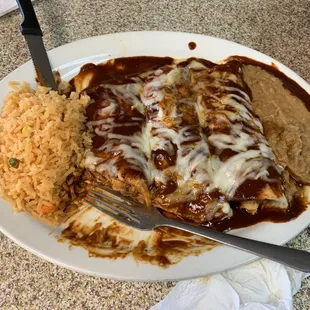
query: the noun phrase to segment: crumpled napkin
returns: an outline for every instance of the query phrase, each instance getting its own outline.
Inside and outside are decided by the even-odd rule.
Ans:
[[[310,275],[293,269],[272,261],[266,259],[262,259],[248,265],[215,275],[195,280],[185,281],[180,281],[165,298],[149,310],[254,310],[293,310],[292,297],[300,288],[302,280]]]

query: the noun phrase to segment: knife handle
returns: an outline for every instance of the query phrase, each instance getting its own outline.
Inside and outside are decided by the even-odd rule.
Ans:
[[[35,13],[31,0],[16,0],[23,18],[23,21],[20,26],[20,30],[23,35],[34,35],[43,36],[43,35]]]

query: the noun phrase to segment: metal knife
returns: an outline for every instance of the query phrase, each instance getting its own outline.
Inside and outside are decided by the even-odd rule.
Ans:
[[[53,89],[53,90],[57,90],[57,86],[55,80],[50,64],[48,57],[42,38],[43,34],[37,19],[31,0],[16,0],[23,18],[23,21],[20,26],[20,30],[24,37],[28,45],[39,83],[43,86],[49,87]]]

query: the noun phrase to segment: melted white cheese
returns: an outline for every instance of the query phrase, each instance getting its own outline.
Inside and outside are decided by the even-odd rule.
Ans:
[[[228,199],[232,199],[238,187],[248,179],[263,179],[267,181],[275,181],[268,178],[268,169],[272,163],[274,156],[263,134],[263,129],[259,120],[251,114],[252,108],[249,96],[244,92],[237,88],[223,85],[216,85],[224,89],[224,94],[216,97],[208,92],[208,86],[215,86],[211,83],[204,81],[197,84],[196,89],[200,94],[197,99],[197,104],[196,109],[201,126],[206,127],[210,126],[205,116],[209,113],[213,113],[213,123],[215,118],[222,122],[222,114],[225,113],[229,122],[229,133],[212,133],[208,138],[208,142],[215,146],[217,150],[221,150],[230,149],[239,153],[230,157],[224,163],[216,156],[212,156],[210,159],[212,163],[209,168],[209,173],[212,177],[212,185],[210,189],[214,187],[219,189],[225,194]],[[223,108],[214,111],[205,106],[203,95],[218,101]],[[247,130],[252,134],[244,133],[243,124],[250,126]],[[225,111],[225,106],[231,109],[236,112]],[[237,80],[230,75],[231,80]],[[250,149],[254,146],[259,149]],[[230,92],[234,94],[225,94]]]
[[[88,125],[94,126],[96,134],[107,138],[106,142],[98,149],[102,151],[118,153],[121,158],[125,159],[132,168],[143,171],[149,185],[168,182],[172,174],[176,178],[178,186],[177,192],[181,196],[171,196],[171,202],[175,199],[179,202],[197,198],[202,188],[204,192],[211,192],[218,189],[229,199],[233,198],[236,191],[240,185],[248,179],[261,179],[273,182],[269,178],[268,169],[272,163],[274,156],[263,134],[263,129],[259,120],[253,116],[251,103],[248,94],[236,87],[225,86],[225,80],[221,80],[220,72],[213,73],[219,78],[206,78],[205,66],[194,60],[186,67],[171,66],[172,70],[165,74],[161,68],[153,72],[149,72],[144,85],[138,78],[136,83],[121,85],[104,85],[113,92],[115,96],[125,101],[146,117],[151,110],[151,119],[144,122],[140,132],[130,136],[111,133],[114,127],[139,126],[142,121],[142,117],[132,117],[132,121],[124,124],[115,124],[113,115],[118,107],[116,102],[110,99],[105,101],[105,107],[99,110],[99,115],[107,117],[101,120],[89,122]],[[197,130],[192,130],[191,126],[182,126],[174,120],[182,115],[178,110],[179,103],[176,98],[175,106],[168,111],[159,105],[167,94],[167,88],[172,96],[177,94],[176,84],[188,83],[198,80],[192,88],[195,95],[190,98],[183,98],[182,104],[188,104],[194,107],[201,127]],[[112,175],[121,178],[116,168],[117,157],[104,162],[89,152],[86,159],[86,167],[99,171],[106,171]],[[165,150],[169,155],[173,155],[175,151],[175,145],[177,149],[176,164],[164,170],[158,170],[152,159],[152,151]],[[214,124],[214,119],[229,126],[229,133],[215,132],[206,137],[202,130]],[[223,163],[217,155],[211,155],[209,145],[214,146],[218,152],[227,148],[238,153],[230,157]],[[217,201],[218,213],[231,214],[231,208],[227,202]],[[174,127],[169,128],[164,124],[167,117],[175,121]],[[225,91],[216,95],[209,92],[209,87]],[[231,74],[224,76],[237,84],[237,77]],[[209,107],[205,104],[206,97],[213,101]],[[199,80],[199,71],[202,70],[203,79]],[[211,112],[213,117],[209,125],[209,117]],[[246,132],[242,124],[248,124]]]
[[[174,119],[180,115],[177,110],[178,101],[168,115],[167,111],[157,104],[165,97],[165,88],[171,86],[173,92],[176,83],[181,83],[189,80],[189,72],[187,68],[182,68],[176,67],[167,74],[164,74],[158,70],[155,72],[155,76],[145,85],[141,99],[144,104],[148,107],[153,105],[158,112],[151,125],[151,129],[150,146],[153,151],[160,150],[164,150],[171,155],[175,152],[173,145],[177,146],[176,162],[175,166],[166,169],[162,171],[157,169],[154,163],[151,163],[151,174],[156,183],[165,182],[168,175],[175,174],[180,192],[188,190],[187,186],[189,183],[194,184],[204,184],[209,181],[207,166],[207,160],[209,153],[208,145],[205,141],[201,131],[198,136],[190,131],[191,126],[167,128],[164,124],[164,118],[167,117]],[[184,142],[192,142],[189,146]],[[187,104],[193,104],[192,101]]]
[[[105,116],[113,114],[117,108],[117,104],[114,101],[110,100],[109,99],[109,104],[108,106],[103,108],[98,111],[98,114],[102,116]]]
[[[118,134],[113,134],[112,129],[120,127],[127,127],[140,126],[143,118],[139,117],[132,117],[132,121],[128,121],[127,123],[115,123],[115,117],[107,117],[107,118],[95,121],[91,121],[86,125],[95,127],[94,132],[99,136],[105,137],[108,139],[99,147],[98,151],[116,154],[113,158],[103,162],[103,159],[95,156],[92,152],[88,153],[85,164],[87,168],[100,172],[104,171],[115,177],[122,178],[117,169],[117,162],[121,159],[125,159],[127,163],[129,163],[131,168],[143,172],[149,184],[152,183],[149,166],[149,158],[147,154],[150,154],[147,135],[147,128],[142,128],[142,132],[138,132],[130,136]],[[145,113],[145,108],[138,97],[142,91],[142,87],[141,83],[131,83],[133,84],[117,85],[105,85],[105,88],[111,90],[114,94],[117,97],[132,105],[132,109],[136,109],[143,114]],[[109,116],[118,108],[118,104],[114,100],[110,99],[103,102],[109,105],[99,110],[100,116]]]
[[[119,85],[105,85],[105,87],[111,90],[116,96],[120,96],[126,102],[132,105],[132,108],[136,109],[142,114],[144,114],[145,110],[144,106],[139,98],[140,95],[142,91],[142,85],[141,81],[137,80],[139,81],[136,83],[125,84]]]

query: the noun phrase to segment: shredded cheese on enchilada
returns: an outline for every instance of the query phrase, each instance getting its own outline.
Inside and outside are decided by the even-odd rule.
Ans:
[[[258,118],[253,114],[250,97],[239,74],[228,70],[222,65],[209,68],[197,60],[191,60],[186,65],[172,64],[149,72],[145,75],[120,84],[107,83],[100,86],[101,97],[94,99],[96,107],[88,125],[94,128],[94,133],[101,143],[86,155],[86,167],[91,170],[128,183],[132,187],[137,186],[134,192],[148,191],[154,205],[198,222],[210,221],[214,218],[223,218],[232,215],[229,201],[278,201],[282,208],[287,206],[281,182],[281,170],[274,162],[274,155],[264,136],[262,126]],[[129,170],[131,177],[126,179]]]

